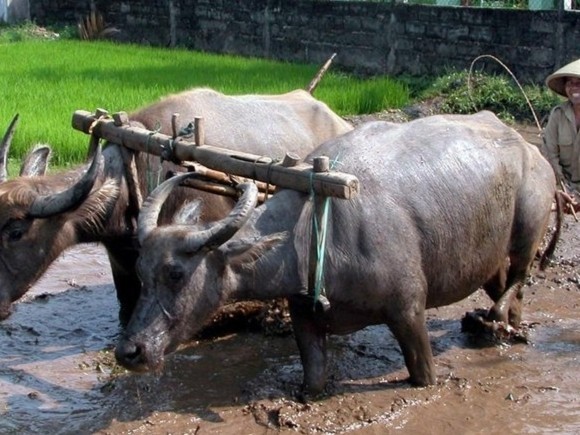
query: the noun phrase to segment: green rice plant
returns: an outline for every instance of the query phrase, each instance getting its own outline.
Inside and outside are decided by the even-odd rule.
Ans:
[[[388,77],[379,77],[367,79],[357,79],[350,76],[338,76],[329,85],[320,90],[317,96],[323,100],[328,101],[330,106],[339,114],[344,116],[349,115],[369,114],[381,111],[385,109],[400,108],[409,103],[410,99],[409,89],[405,84]]]
[[[228,94],[269,93],[282,93],[306,87],[318,71],[319,65],[296,64],[260,59],[253,59],[188,51],[181,49],[165,49],[102,41],[56,40],[51,41],[23,40],[15,43],[0,42],[0,131],[2,123],[8,123],[15,113],[20,113],[21,121],[13,142],[13,156],[19,158],[36,142],[50,143],[54,148],[53,165],[62,166],[82,161],[86,155],[88,136],[71,128],[71,119],[75,109],[92,111],[101,107],[111,112],[130,111],[158,100],[161,96],[194,87],[207,86]],[[405,89],[387,78],[365,80],[333,71],[331,66],[314,94],[340,114],[368,113],[403,104],[406,94]]]

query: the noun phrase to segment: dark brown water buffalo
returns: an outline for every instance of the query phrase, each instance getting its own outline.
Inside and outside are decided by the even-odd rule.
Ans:
[[[132,318],[116,349],[116,358],[123,366],[136,371],[161,369],[165,355],[198,330],[222,304],[235,300],[288,297],[294,330],[304,369],[304,387],[311,392],[322,391],[326,379],[326,333],[346,334],[373,324],[387,324],[400,344],[412,384],[423,385],[435,383],[436,375],[425,319],[425,309],[458,302],[483,286],[495,303],[489,316],[517,325],[520,320],[521,287],[547,229],[555,190],[555,177],[549,164],[532,145],[488,111],[469,116],[451,115],[429,117],[404,124],[371,122],[321,145],[308,158],[324,155],[337,160],[340,171],[356,175],[361,184],[361,194],[351,200],[331,199],[326,234],[323,275],[328,307],[320,311],[308,292],[310,236],[314,201],[306,194],[284,189],[256,209],[256,188],[245,183],[243,195],[230,216],[214,225],[156,225],[161,204],[186,174],[167,181],[146,200],[139,219],[139,240],[142,247],[137,267],[144,288]],[[545,255],[553,253],[557,236],[553,236]]]
[[[108,144],[102,153],[103,167],[94,166],[92,183],[85,175],[82,183],[76,184],[85,168],[81,167],[70,171],[41,177],[11,180],[0,185],[0,228],[2,239],[0,254],[0,320],[9,316],[11,303],[21,297],[65,249],[77,243],[101,242],[107,250],[120,305],[120,320],[127,321],[139,295],[140,282],[135,272],[137,249],[134,237],[138,210],[131,198],[127,174],[120,145]],[[167,97],[130,115],[131,124],[166,134],[172,134],[171,118],[177,112],[184,125],[198,116],[204,116],[205,142],[211,145],[277,158],[291,152],[304,156],[322,142],[352,129],[349,124],[308,93],[300,90],[281,95],[262,95],[228,96],[203,87]],[[185,199],[199,198],[202,221],[209,221],[226,216],[233,206],[231,199],[189,189],[183,189],[162,211],[161,222],[166,222]],[[166,162],[160,167],[159,157],[141,153],[136,158],[139,189],[143,198],[165,175],[166,171],[180,169]]]

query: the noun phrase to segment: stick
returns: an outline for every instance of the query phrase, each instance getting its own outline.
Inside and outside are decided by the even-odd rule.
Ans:
[[[223,172],[210,169],[198,163],[192,162],[184,162],[183,166],[194,172],[198,173],[205,178],[218,183],[226,185],[232,185],[232,183],[239,184],[248,181],[248,179],[241,177],[233,176]],[[268,186],[267,184],[260,181],[251,180],[254,181],[259,191],[265,192],[267,190],[269,194],[275,193],[275,186]]]
[[[192,178],[184,181],[183,185],[188,187],[193,188],[211,193],[229,197],[234,198],[239,198],[239,191],[234,187],[214,182]],[[267,199],[264,193],[260,192],[258,195],[258,203],[263,203]]]
[[[567,202],[567,206],[568,206],[576,222],[578,222],[578,218],[575,211],[573,204],[571,202]],[[570,196],[563,181],[561,179],[560,181],[560,185],[562,189],[563,192]]]
[[[314,92],[316,88],[321,80],[323,76],[329,68],[333,60],[336,56],[336,53],[333,53],[331,57],[328,59],[315,76],[306,89],[309,94],[313,95]]]

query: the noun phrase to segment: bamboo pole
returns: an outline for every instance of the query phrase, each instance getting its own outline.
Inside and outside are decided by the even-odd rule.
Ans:
[[[208,179],[219,183],[226,184],[231,184],[233,180],[233,182],[237,184],[242,183],[249,180],[242,177],[233,176],[223,172],[210,169],[199,164],[194,162],[184,162],[184,167],[193,172],[195,172]],[[259,190],[264,191],[268,190],[268,193],[274,193],[275,189],[275,186],[268,187],[265,183],[256,180],[256,184]]]
[[[333,60],[336,56],[338,54],[334,53],[331,56],[325,63],[317,73],[306,89],[309,94],[313,95],[316,88],[320,82],[322,78],[326,72],[330,67]]]
[[[572,203],[568,202],[566,202],[567,207],[569,208],[570,212],[573,216],[576,222],[578,222],[578,218],[574,208],[574,206]],[[560,185],[563,192],[570,197],[572,196],[569,194],[563,181],[560,181]]]
[[[182,185],[190,187],[207,192],[229,197],[237,199],[240,195],[239,191],[234,187],[216,182],[202,180],[194,178],[190,178],[185,180]],[[266,201],[267,198],[265,192],[258,192],[258,203],[262,203]]]
[[[294,166],[286,167],[271,158],[242,152],[229,150],[208,145],[199,145],[179,138],[175,140],[170,136],[129,125],[125,122],[115,126],[115,121],[109,118],[97,120],[94,115],[86,111],[78,110],[73,114],[72,125],[74,129],[87,133],[92,127],[92,133],[108,141],[139,151],[161,156],[165,159],[184,162],[195,161],[208,168],[260,181],[265,183],[309,193],[313,190],[316,194],[344,199],[350,199],[356,196],[359,190],[359,180],[353,175],[333,171],[318,173],[313,172],[311,165],[300,163]],[[114,119],[127,119],[122,115],[115,115]]]

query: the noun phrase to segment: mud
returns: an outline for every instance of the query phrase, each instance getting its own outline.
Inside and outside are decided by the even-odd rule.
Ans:
[[[191,342],[169,358],[163,373],[139,375],[126,372],[115,365],[112,350],[119,332],[116,299],[104,251],[96,245],[80,246],[64,254],[0,327],[0,434],[194,434],[345,433],[378,434],[401,432],[417,434],[450,433],[580,433],[580,224],[567,215],[565,229],[553,265],[545,272],[533,271],[525,288],[524,324],[529,343],[487,340],[461,332],[461,320],[466,312],[489,307],[491,301],[480,291],[462,302],[428,312],[428,325],[438,373],[437,386],[416,389],[405,382],[407,374],[399,347],[386,327],[372,327],[348,336],[332,336],[329,341],[330,377],[325,395],[305,405],[295,397],[303,374],[292,335],[242,332]]]

